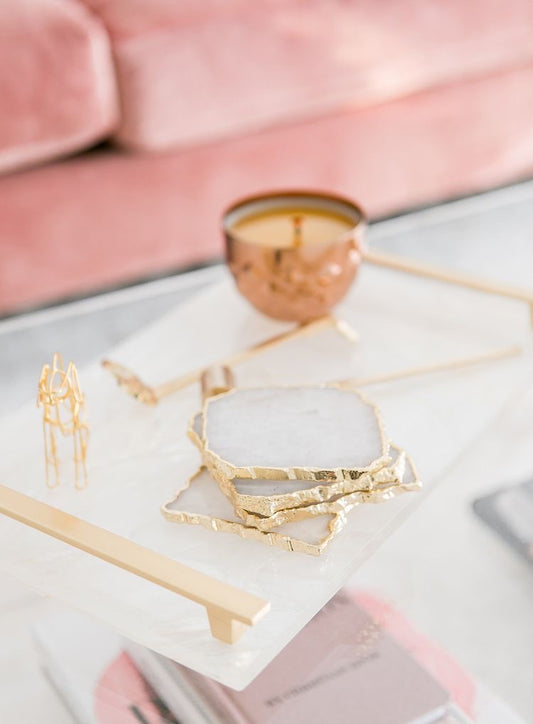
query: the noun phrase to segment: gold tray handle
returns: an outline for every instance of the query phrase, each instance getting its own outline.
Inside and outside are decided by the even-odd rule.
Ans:
[[[270,609],[269,602],[180,563],[118,535],[0,484],[0,513],[127,571],[202,605],[206,608],[212,636],[226,643],[233,644],[240,638],[248,626],[256,624]]]

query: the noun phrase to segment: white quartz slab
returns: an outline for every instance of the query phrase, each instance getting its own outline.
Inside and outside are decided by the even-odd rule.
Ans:
[[[410,494],[381,505],[363,507],[352,512],[347,526],[320,559],[272,549],[228,535],[220,535],[195,527],[174,525],[162,519],[159,509],[198,467],[199,453],[185,436],[187,422],[199,407],[199,391],[193,387],[151,409],[127,397],[98,365],[81,371],[93,433],[90,445],[89,490],[78,494],[67,485],[53,492],[44,487],[40,414],[34,403],[34,389],[28,389],[29,405],[0,425],[0,477],[3,483],[33,495],[272,601],[272,611],[233,648],[211,638],[203,608],[9,520],[0,520],[0,567],[35,589],[89,613],[129,637],[237,689],[247,685],[423,498],[423,494]],[[331,331],[272,351],[238,369],[238,379],[244,385],[312,383],[351,376],[362,376],[481,352],[529,338],[527,310],[520,304],[367,267],[341,313],[361,334],[361,342],[353,348]],[[368,388],[365,393],[380,404],[389,436],[411,453],[428,491],[445,476],[446,470],[464,455],[520,387],[531,365],[531,353],[505,363]],[[182,307],[107,355],[132,367],[144,378],[157,382],[241,348],[286,328],[259,316],[235,293],[229,280]]]
[[[205,430],[203,436],[206,453],[211,453],[236,468],[251,468],[256,467],[276,469],[306,468],[334,470],[338,469],[365,470],[379,467],[376,463],[384,458],[388,451],[388,444],[383,435],[379,417],[374,407],[358,394],[347,390],[324,387],[261,387],[236,390],[208,400],[204,417]]]
[[[271,537],[269,533],[250,531],[236,513],[232,504],[220,489],[205,467],[191,479],[188,486],[184,489],[170,502],[165,505],[168,519],[178,525],[202,525],[208,529],[223,528],[216,531],[219,535],[236,534],[255,540],[262,537],[265,545],[276,545],[266,541]],[[317,546],[331,537],[332,531],[329,527],[335,516],[327,513],[316,517],[298,521],[292,521],[276,527],[273,531],[275,535],[296,539],[304,544]],[[176,521],[170,518],[173,512],[182,512],[186,513],[177,516]],[[227,528],[226,523],[232,524],[231,532]],[[341,529],[340,521],[335,528]]]

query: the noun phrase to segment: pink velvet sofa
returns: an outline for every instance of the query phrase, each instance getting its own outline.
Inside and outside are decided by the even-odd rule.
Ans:
[[[0,5],[0,314],[181,268],[222,255],[218,221],[222,208],[237,196],[275,187],[311,187],[335,190],[357,198],[373,217],[483,189],[532,174],[533,166],[533,4],[528,0],[452,0],[430,3],[423,0],[206,0],[4,0]]]

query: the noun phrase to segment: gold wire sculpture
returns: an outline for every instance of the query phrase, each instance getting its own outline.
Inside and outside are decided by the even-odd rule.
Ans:
[[[43,366],[39,380],[37,406],[43,408],[43,428],[45,455],[46,485],[50,488],[57,488],[61,482],[57,437],[60,432],[64,437],[73,436],[73,445],[74,480],[76,489],[84,489],[88,483],[86,462],[89,433],[89,426],[85,419],[85,399],[80,386],[77,369],[73,362],[69,362],[66,371],[61,354],[57,353],[53,356],[52,367],[48,363]]]

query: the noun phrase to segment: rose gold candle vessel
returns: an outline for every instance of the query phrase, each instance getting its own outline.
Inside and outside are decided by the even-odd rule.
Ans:
[[[358,205],[339,196],[303,191],[271,193],[244,199],[231,206],[223,216],[223,229],[226,242],[227,262],[239,290],[246,299],[267,316],[285,321],[306,322],[327,315],[349,290],[361,263],[363,233],[367,223],[364,214]],[[339,237],[326,242],[306,245],[304,225],[301,244],[277,247],[275,238],[266,245],[248,241],[235,232],[234,227],[240,220],[264,213],[293,208],[328,214],[335,214],[346,218],[353,227]]]

